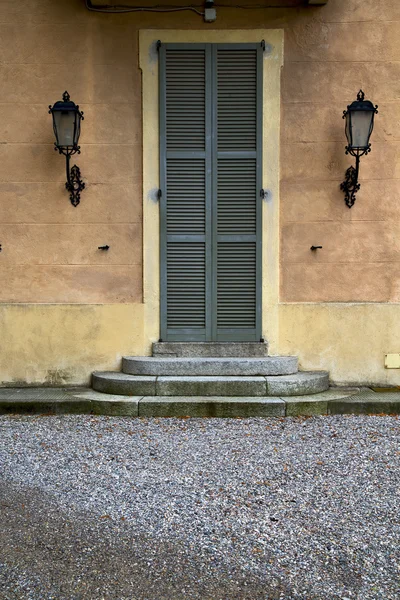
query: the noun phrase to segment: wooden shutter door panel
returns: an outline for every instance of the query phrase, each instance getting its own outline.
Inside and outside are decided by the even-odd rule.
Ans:
[[[205,248],[204,243],[188,242],[170,242],[167,246],[167,327],[170,331],[181,329],[188,331],[193,330],[204,330],[206,326],[206,314],[205,281],[206,277]]]
[[[259,340],[261,336],[261,205],[260,190],[262,186],[261,134],[262,128],[261,116],[262,92],[262,50],[259,45],[216,45],[213,49],[213,111],[215,134],[213,140],[213,232],[214,248],[213,299],[216,306],[216,313],[213,325],[214,338],[221,341]]]
[[[160,175],[162,194],[160,209],[161,231],[161,339],[173,341],[204,341],[210,337],[211,317],[209,310],[211,289],[210,280],[211,248],[208,242],[210,223],[211,183],[210,117],[207,79],[210,62],[207,56],[211,50],[204,45],[167,44],[160,47]]]
[[[162,194],[160,206],[161,280],[161,339],[173,341],[258,341],[261,335],[261,132],[262,48],[256,44],[162,44],[160,48],[160,183]]]

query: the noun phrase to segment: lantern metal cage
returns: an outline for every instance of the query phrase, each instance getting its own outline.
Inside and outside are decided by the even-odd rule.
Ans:
[[[348,144],[345,149],[346,155],[349,154],[356,158],[356,166],[351,166],[347,169],[345,180],[340,187],[345,194],[345,199],[346,205],[350,208],[354,205],[356,198],[356,193],[360,188],[360,184],[358,181],[360,157],[371,152],[370,137],[372,133],[374,125],[374,117],[378,112],[378,106],[365,99],[364,91],[360,90],[357,96],[357,100],[347,107],[347,110],[343,111],[343,117],[346,121],[345,131]]]
[[[53,128],[56,140],[55,143],[55,150],[66,156],[66,169],[67,181],[65,185],[70,194],[70,200],[72,205],[76,207],[80,202],[80,193],[85,188],[85,184],[81,179],[81,173],[79,168],[76,164],[70,168],[70,157],[76,153],[80,154],[80,146],[78,145],[81,127],[81,121],[84,119],[83,112],[79,110],[79,106],[70,100],[70,95],[65,90],[62,101],[57,101],[53,106],[49,105],[49,112],[53,118]]]

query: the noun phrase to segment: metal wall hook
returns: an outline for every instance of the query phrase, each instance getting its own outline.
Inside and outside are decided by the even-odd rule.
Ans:
[[[103,246],[99,246],[98,248],[99,250],[108,251],[110,247],[109,245],[105,245]]]
[[[318,249],[322,249],[322,246],[318,245],[320,246],[316,246],[312,245],[310,248],[311,251],[316,251]]]

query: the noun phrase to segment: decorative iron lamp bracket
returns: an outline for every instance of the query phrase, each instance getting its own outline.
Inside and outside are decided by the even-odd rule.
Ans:
[[[356,191],[357,193],[362,185],[358,182],[359,172],[360,157],[365,154],[371,151],[370,146],[367,151],[360,154],[355,155],[350,152],[346,146],[346,155],[350,154],[356,157],[356,165],[355,167],[351,165],[346,171],[345,180],[341,183],[340,188],[345,194],[345,201],[346,205],[350,208],[354,205],[356,198]]]
[[[67,191],[70,192],[70,199],[71,203],[75,208],[80,202],[80,194],[83,189],[85,189],[85,184],[81,178],[81,172],[79,168],[76,164],[70,168],[70,155],[66,155],[66,167],[67,181],[65,184]]]
[[[361,156],[365,155],[371,152],[371,145],[369,141],[373,128],[374,120],[374,115],[378,113],[377,105],[374,106],[371,101],[366,101],[364,92],[361,89],[357,95],[357,100],[347,107],[347,110],[343,111],[343,117],[346,121],[346,133],[348,144],[345,148],[346,155],[351,154],[356,160],[356,166],[351,166],[346,170],[345,179],[341,184],[340,188],[345,194],[345,203],[350,208],[354,205],[356,198],[356,194],[359,190],[361,186],[358,180],[360,160]]]
[[[81,171],[77,165],[70,166],[71,155],[80,154],[80,147],[78,144],[80,132],[80,121],[84,119],[83,112],[79,110],[79,106],[72,102],[66,90],[63,95],[63,101],[56,102],[54,106],[49,105],[49,113],[53,115],[53,126],[56,140],[54,149],[66,157],[66,175],[67,179],[65,186],[70,195],[71,204],[75,207],[80,203],[80,193],[85,188],[85,184],[81,178]],[[63,132],[59,130],[60,124],[60,120],[54,115],[64,115],[70,115],[68,126],[70,130],[66,128]]]

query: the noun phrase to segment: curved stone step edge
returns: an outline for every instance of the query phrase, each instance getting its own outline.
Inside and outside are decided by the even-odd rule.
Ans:
[[[205,357],[190,358],[186,357],[166,357],[162,358],[154,357],[142,357],[128,356],[122,358],[122,373],[134,375],[170,376],[268,376],[294,374],[298,372],[298,359],[294,356],[273,356],[257,358],[219,357],[215,358]]]
[[[268,396],[273,397],[302,395],[317,393],[327,390],[329,386],[329,374],[325,372],[301,372],[293,375],[258,377],[231,377],[163,376],[138,376],[115,372],[95,372],[92,376],[92,388],[99,392],[132,396],[242,396],[255,397]]]
[[[92,388],[96,391],[107,394],[133,396],[152,396],[156,395],[156,383],[157,377],[153,376],[138,376],[130,375],[118,372],[92,372]]]
[[[293,375],[272,376],[266,377],[267,383],[267,396],[298,396],[323,392],[329,389],[329,372],[325,371],[309,371],[301,372],[301,371]]]

